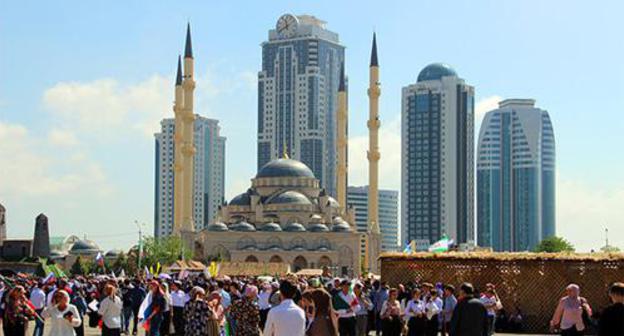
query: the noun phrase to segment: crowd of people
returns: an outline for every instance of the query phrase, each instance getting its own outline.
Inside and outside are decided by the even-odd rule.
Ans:
[[[177,279],[169,277],[121,279],[102,276],[65,278],[51,281],[28,277],[3,278],[0,290],[3,335],[26,335],[29,321],[34,320],[33,336],[42,336],[45,328],[53,336],[84,336],[86,322],[91,328],[100,328],[102,336],[135,335],[142,329],[147,336],[173,335],[232,336],[361,336],[373,334],[377,336],[432,336],[436,335],[467,336],[488,336],[499,330],[521,332],[523,315],[519,310],[510,315],[506,312],[493,284],[488,284],[478,292],[471,283],[463,283],[457,288],[450,284],[419,282],[414,281],[391,288],[384,282],[373,279],[340,279],[325,272],[322,276],[308,278],[291,276],[279,279],[266,277],[212,278],[199,274]],[[590,305],[580,294],[580,288],[572,283],[566,290],[566,296],[561,299],[551,321],[551,329],[563,335],[583,335],[593,315]],[[599,335],[624,335],[624,283],[612,284],[609,294],[613,302],[602,314],[597,324]]]

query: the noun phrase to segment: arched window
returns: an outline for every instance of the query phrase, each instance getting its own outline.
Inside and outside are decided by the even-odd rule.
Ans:
[[[257,263],[258,261],[257,257],[256,256],[250,255],[251,256],[247,256],[247,259],[246,257],[245,262],[252,262]]]

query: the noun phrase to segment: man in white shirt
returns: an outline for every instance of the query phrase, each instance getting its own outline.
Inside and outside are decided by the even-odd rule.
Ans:
[[[37,314],[41,315],[46,305],[46,296],[45,292],[41,289],[42,285],[41,283],[37,283],[33,288],[30,295],[30,300],[34,307]],[[33,336],[42,336],[44,332],[44,323],[38,319],[35,319],[35,327],[33,332]]]
[[[333,296],[333,305],[339,317],[338,322],[339,332],[340,336],[355,336],[356,319],[355,318],[356,314],[360,309],[360,305],[357,298],[352,291],[350,293],[350,281],[345,279],[340,284],[341,290]]]
[[[181,283],[178,281],[174,281],[171,286],[171,303],[173,311],[173,316],[172,320],[174,327],[176,335],[184,335],[184,318],[183,313],[185,304],[189,301],[189,295],[182,290],[181,289]]]
[[[264,330],[265,325],[269,310],[271,309],[271,305],[269,301],[272,293],[272,289],[269,283],[264,283],[260,292],[258,295],[258,303],[260,315],[260,330]]]
[[[306,322],[304,310],[294,303],[293,299],[297,292],[297,288],[294,284],[287,280],[281,282],[279,289],[281,299],[281,303],[270,310],[267,317],[266,325],[264,329],[264,336],[304,336]]]

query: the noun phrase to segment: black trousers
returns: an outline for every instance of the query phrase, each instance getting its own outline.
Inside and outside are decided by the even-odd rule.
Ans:
[[[346,318],[339,318],[338,321],[339,335],[342,336],[356,336],[355,330],[356,325],[356,321],[355,317],[350,317]]]
[[[425,336],[426,333],[427,321],[425,317],[421,316],[422,317],[411,317],[408,321],[408,336]]]
[[[270,307],[269,309],[263,309],[259,311],[260,315],[260,330],[264,330],[268,314],[269,310],[270,312]]]
[[[132,332],[135,336],[137,334],[139,330],[138,328],[139,314],[140,306],[136,306],[138,307],[132,307],[133,317],[133,327]]]
[[[174,305],[173,310],[172,320],[175,332],[176,335],[180,335],[180,336],[184,335],[185,331],[185,322],[183,314],[184,308],[182,307],[175,307]]]
[[[433,318],[427,320],[426,335],[429,336],[436,336],[438,335],[439,325],[438,315],[437,314],[433,316],[431,317]]]
[[[120,332],[122,330],[119,328],[113,328],[115,329],[108,328],[103,322],[102,327],[102,336],[120,336]]]

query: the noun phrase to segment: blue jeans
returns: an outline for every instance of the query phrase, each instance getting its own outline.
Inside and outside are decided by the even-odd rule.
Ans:
[[[132,307],[123,307],[122,314],[122,331],[129,331],[130,321],[132,317],[133,313],[133,311]]]
[[[44,323],[38,319],[35,319],[35,327],[33,332],[33,336],[43,336],[44,330]],[[43,311],[43,309],[38,309],[34,311],[40,316]]]
[[[160,328],[163,320],[163,316],[162,313],[157,313],[159,314],[154,315],[150,321],[149,334],[148,336],[160,336]]]

